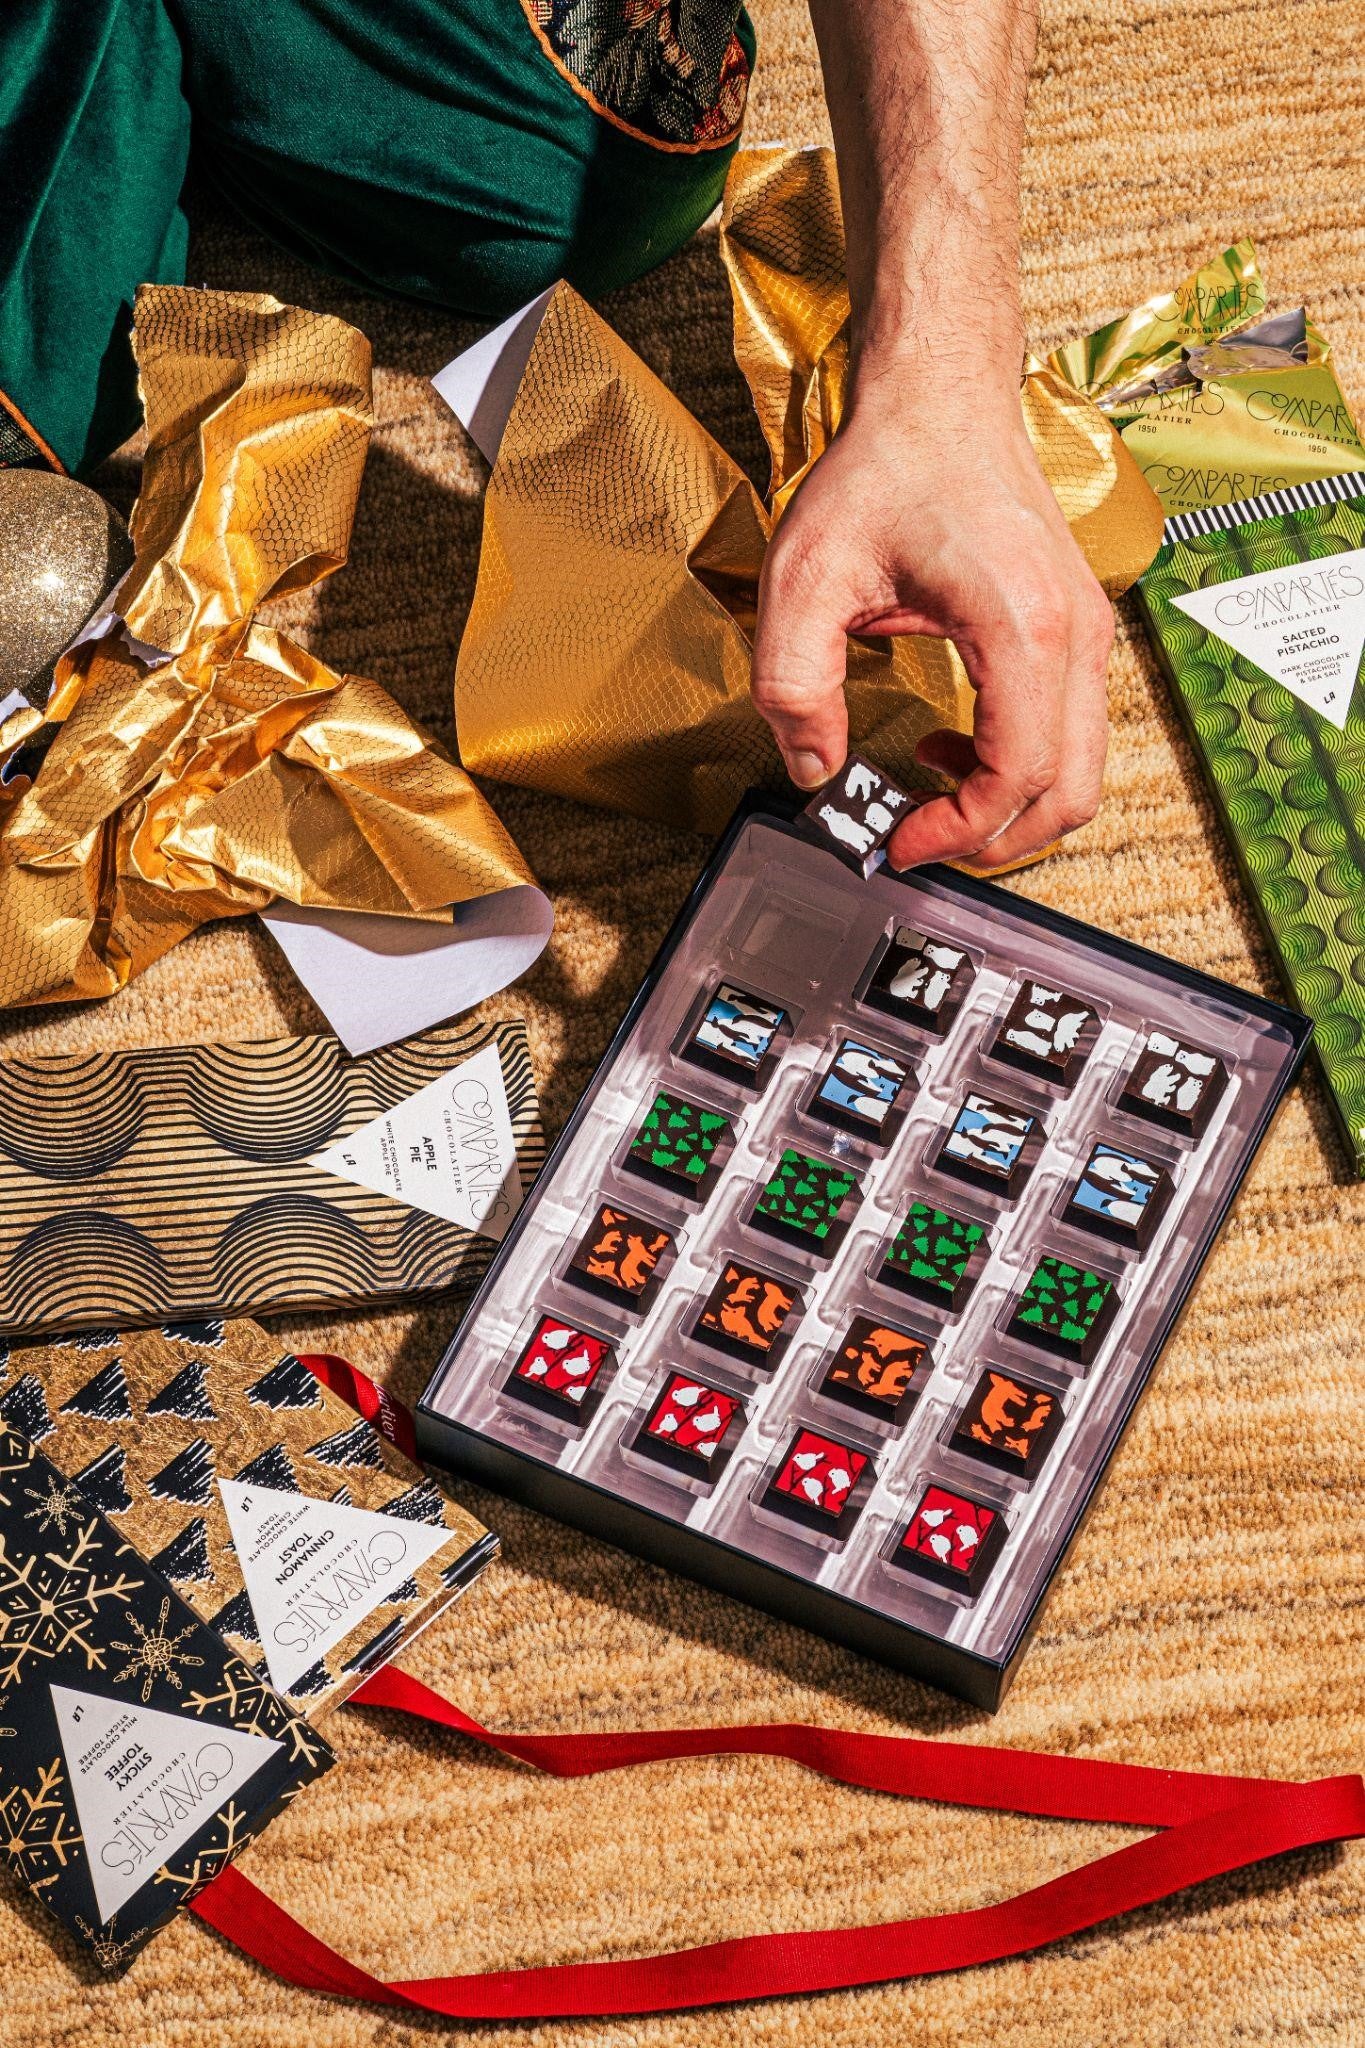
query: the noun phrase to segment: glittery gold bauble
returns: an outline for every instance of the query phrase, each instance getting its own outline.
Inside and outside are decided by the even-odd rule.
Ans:
[[[127,534],[111,508],[95,492],[69,478],[38,470],[0,469],[0,702],[17,688],[39,709],[45,703],[58,657],[131,564],[133,552]]]

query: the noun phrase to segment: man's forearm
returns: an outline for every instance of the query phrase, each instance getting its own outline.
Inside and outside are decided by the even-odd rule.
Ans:
[[[1037,29],[1032,0],[811,0],[839,162],[853,321],[855,396],[890,377],[904,403],[906,375],[931,388],[942,379],[985,373],[1009,390],[1024,344],[1018,292],[1018,190],[1027,76]]]

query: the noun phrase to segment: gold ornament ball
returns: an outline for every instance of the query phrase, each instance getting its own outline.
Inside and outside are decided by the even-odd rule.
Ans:
[[[56,660],[130,565],[134,554],[127,533],[112,510],[98,494],[75,480],[44,471],[17,468],[0,470],[0,701],[17,688],[39,709],[46,702]]]

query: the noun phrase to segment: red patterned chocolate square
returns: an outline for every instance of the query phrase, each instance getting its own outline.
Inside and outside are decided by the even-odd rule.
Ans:
[[[974,1596],[985,1579],[1003,1541],[1006,1525],[999,1511],[932,1483],[926,1488],[892,1559],[894,1563]]]
[[[685,1473],[714,1480],[728,1458],[734,1441],[726,1442],[738,1417],[742,1428],[743,1406],[739,1398],[683,1373],[673,1372],[636,1438],[636,1449]]]
[[[582,1420],[591,1412],[602,1390],[595,1384],[612,1357],[612,1347],[605,1341],[549,1315],[543,1315],[507,1381],[507,1391],[552,1413]]]
[[[870,1461],[866,1454],[805,1428],[797,1432],[767,1491],[766,1505],[816,1528],[830,1529],[838,1525],[860,1477]]]

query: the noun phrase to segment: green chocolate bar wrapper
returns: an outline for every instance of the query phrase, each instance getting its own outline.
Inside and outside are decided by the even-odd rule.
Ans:
[[[1365,623],[1365,476],[1347,474],[1167,519],[1163,547],[1137,588],[1140,604],[1257,908],[1295,999],[1313,1022],[1315,1047],[1358,1174],[1365,1178],[1365,692],[1361,681]]]

